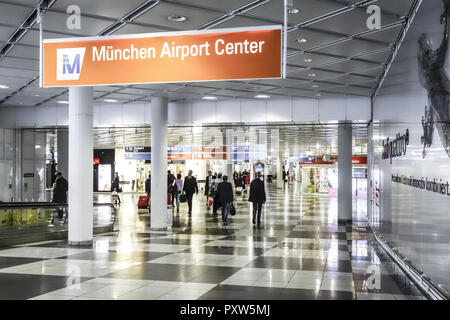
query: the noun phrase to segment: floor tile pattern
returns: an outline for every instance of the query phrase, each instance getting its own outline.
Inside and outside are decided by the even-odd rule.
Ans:
[[[376,300],[425,299],[375,245],[370,233],[356,224],[343,225],[337,222],[337,200],[334,196],[300,193],[300,186],[294,184],[281,189],[268,185],[267,203],[264,208],[262,226],[252,225],[251,208],[245,194],[236,200],[237,215],[229,219],[228,225],[223,225],[220,215],[215,216],[207,209],[203,195],[195,198],[192,219],[187,216],[187,208],[183,207],[174,217],[174,228],[166,232],[149,231],[150,214],[135,208],[138,195],[123,194],[116,232],[96,236],[92,246],[87,248],[73,248],[64,241],[48,241],[0,249],[0,299],[69,300],[98,300],[113,299],[124,300],[147,299],[171,300],[218,299],[283,299],[287,300],[346,299]],[[354,222],[364,221],[365,210],[359,203],[366,200],[355,199]],[[105,200],[110,195],[98,195],[100,202]]]

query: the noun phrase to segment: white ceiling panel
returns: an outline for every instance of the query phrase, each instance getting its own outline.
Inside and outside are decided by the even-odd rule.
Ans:
[[[38,64],[39,58],[39,47],[35,47],[19,45],[15,45],[11,50],[8,55],[14,57],[27,58],[35,60],[35,63]]]
[[[308,1],[298,0],[294,0],[294,7],[300,10],[297,14],[288,14],[288,20],[289,24],[297,24],[309,20],[327,13],[344,7],[345,6],[337,1],[321,0]],[[283,1],[269,1],[269,2],[254,9],[248,12],[248,15],[259,17],[267,17],[273,20],[278,20],[280,23],[284,20],[283,15]]]
[[[211,90],[215,90],[214,88],[206,87],[188,86],[187,87],[183,87],[171,90],[171,91],[181,93],[188,93],[199,94],[203,94],[213,91]]]
[[[91,14],[101,16],[105,16],[114,18],[118,19],[121,18],[146,1],[144,0],[128,0],[124,1],[116,0],[79,0],[75,1],[71,0],[57,0],[52,9],[56,9],[61,11],[66,12],[68,6],[75,4],[79,6],[81,10],[81,14]]]
[[[0,61],[0,66],[10,68],[15,68],[19,70],[32,70],[38,72],[39,70],[39,63],[40,62],[27,59],[17,58],[13,56],[6,56],[5,58]]]
[[[154,8],[135,20],[137,22],[147,23],[157,25],[166,26],[180,30],[187,30],[194,29],[205,23],[221,16],[220,14],[212,13],[209,11],[194,9],[184,6],[179,6],[162,2]],[[177,22],[169,21],[168,17],[173,15],[180,16],[184,16],[188,19],[183,22]]]
[[[0,29],[0,41],[2,41],[2,43],[1,45],[7,41],[16,29],[17,28],[11,27],[1,26]]]
[[[12,69],[1,66],[0,64],[0,75],[4,76],[21,77],[31,79],[37,76],[38,74],[38,72],[37,71],[25,70],[19,70],[11,68]]]
[[[230,11],[235,10],[247,4],[253,2],[250,0],[231,0],[221,1],[201,0],[183,0],[178,2],[183,3],[187,5],[191,5],[200,6],[208,8],[217,9],[225,11]]]
[[[16,26],[20,25],[25,18],[31,13],[33,9],[29,7],[18,5],[14,5],[7,3],[0,3],[0,23],[10,25]]]

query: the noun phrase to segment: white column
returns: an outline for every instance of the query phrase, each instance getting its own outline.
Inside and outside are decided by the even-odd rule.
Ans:
[[[283,166],[282,152],[280,151],[278,151],[277,156],[277,188],[282,188],[283,186],[283,170],[282,166]]]
[[[339,126],[338,141],[338,220],[342,222],[351,221],[352,219],[352,128],[351,124],[342,124]]]
[[[222,175],[227,175],[228,177],[228,181],[232,181],[232,177],[234,172],[233,167],[234,167],[234,163],[232,157],[233,156],[232,149],[234,144],[233,137],[233,129],[225,129],[223,132],[223,144],[228,147],[227,148],[227,158],[224,162],[222,173]]]
[[[69,92],[69,167],[68,181],[69,185],[68,198],[69,211],[68,234],[68,241],[70,245],[88,245],[92,243],[93,235],[93,91],[92,87],[70,87]]]
[[[57,147],[58,157],[57,168],[59,172],[61,172],[64,177],[68,177],[68,153],[69,137],[69,133],[67,130],[63,129],[58,129],[57,134]]]
[[[368,133],[367,156],[367,194],[367,214],[369,223],[371,223],[372,219],[372,215],[373,193],[372,171],[373,159],[373,124],[371,123],[368,128]]]
[[[153,97],[151,103],[151,188],[151,230],[167,230],[167,159],[168,137],[168,102],[166,98],[160,97]]]

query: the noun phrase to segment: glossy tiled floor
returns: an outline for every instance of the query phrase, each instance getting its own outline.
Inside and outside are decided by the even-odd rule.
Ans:
[[[384,262],[373,247],[366,231],[351,225],[341,225],[337,223],[337,198],[324,195],[299,194],[299,186],[292,185],[284,190],[268,186],[268,200],[264,210],[263,224],[259,229],[251,224],[250,206],[244,197],[240,197],[235,203],[238,212],[226,226],[206,208],[204,196],[195,198],[193,217],[188,218],[186,204],[175,217],[173,230],[166,232],[149,232],[148,226],[150,218],[149,214],[138,214],[135,208],[137,196],[123,194],[117,232],[96,236],[92,248],[71,248],[63,241],[51,241],[7,248],[0,251],[0,299],[236,299],[424,299],[416,291],[412,291],[393,275],[389,262]],[[363,221],[365,213],[362,204],[365,200],[356,200],[354,221]],[[379,270],[379,286],[370,290],[369,277],[373,266]],[[98,201],[103,202],[109,195],[98,195]]]

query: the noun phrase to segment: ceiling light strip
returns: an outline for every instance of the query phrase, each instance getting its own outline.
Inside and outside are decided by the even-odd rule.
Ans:
[[[158,0],[149,0],[144,3],[138,7],[127,14],[119,20],[99,33],[98,36],[103,36],[110,35],[125,26],[139,17],[145,13],[159,4],[161,2]]]
[[[424,0],[415,0],[411,7],[411,8],[406,18],[407,21],[404,25],[402,30],[397,40],[394,44],[394,50],[391,55],[389,59],[383,74],[371,98],[375,98],[381,88],[383,83],[386,78],[393,63],[403,42],[410,27],[423,1]]]

